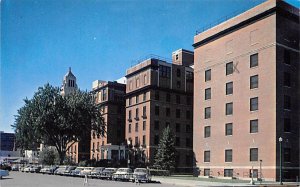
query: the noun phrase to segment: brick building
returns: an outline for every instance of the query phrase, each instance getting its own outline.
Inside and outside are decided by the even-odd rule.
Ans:
[[[176,137],[177,162],[176,171],[190,171],[192,166],[193,156],[192,146],[193,138],[192,138],[193,124],[193,68],[189,67],[193,64],[193,52],[181,49],[176,51],[172,54],[173,63],[169,63],[158,58],[150,58],[128,69],[126,75],[127,80],[126,91],[126,126],[125,135],[126,139],[133,147],[142,149],[144,162],[153,164],[155,152],[159,143],[159,140],[165,127],[169,125]]]
[[[269,0],[245,12],[199,34],[194,37],[195,58],[194,111],[194,147],[196,163],[200,170],[200,176],[227,177],[250,178],[250,169],[254,169],[253,176],[269,180],[279,180],[280,172],[280,145],[279,138],[282,137],[282,148],[283,180],[294,180],[299,176],[299,138],[300,116],[300,82],[299,53],[299,10],[282,1]]]
[[[101,109],[104,119],[106,126],[104,136],[97,136],[93,131],[91,134],[90,151],[91,149],[90,159],[94,159],[98,161],[102,159],[119,160],[125,159],[125,151],[126,147],[125,136],[125,93],[126,85],[117,82],[102,81],[97,80],[93,82],[92,92],[94,95],[97,104]]]

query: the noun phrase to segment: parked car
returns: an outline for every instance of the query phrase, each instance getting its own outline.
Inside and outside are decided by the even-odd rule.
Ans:
[[[34,166],[31,165],[29,165],[24,168],[24,172],[30,172],[32,167]]]
[[[72,176],[79,176],[80,172],[85,168],[83,167],[76,167],[75,170],[74,169],[71,173]]]
[[[59,166],[54,172],[55,175],[63,175],[64,172],[68,166]]]
[[[90,175],[90,174],[94,167],[84,167],[84,168],[80,173],[79,175],[81,176]]]
[[[68,176],[72,174],[72,170],[73,172],[76,168],[76,166],[69,166],[64,170],[63,175],[67,175]]]
[[[112,175],[117,171],[117,168],[105,168],[100,176],[101,179],[112,179]]]
[[[20,169],[19,165],[13,165],[12,167],[12,171],[19,171],[19,167]]]
[[[4,170],[0,169],[0,179],[2,179],[2,177],[9,176],[9,171],[8,170]]]
[[[41,166],[33,166],[28,170],[32,173],[39,173],[41,169]]]
[[[116,171],[117,172],[113,174],[112,177],[113,180],[125,180],[129,181],[132,177],[133,172],[131,168],[120,168]]]
[[[93,168],[93,169],[90,174],[89,177],[94,178],[100,178],[100,177],[102,173],[105,168],[103,167],[97,167]]]
[[[43,166],[45,167],[41,168],[40,173],[45,174],[46,174],[47,170],[48,172],[50,168],[50,166]]]
[[[145,168],[137,168],[134,170],[132,181],[135,182],[135,181],[142,182],[150,182],[151,180],[151,175],[149,169]]]

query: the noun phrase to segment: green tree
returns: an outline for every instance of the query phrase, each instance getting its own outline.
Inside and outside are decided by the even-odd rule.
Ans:
[[[39,161],[41,164],[48,165],[55,165],[60,163],[59,157],[58,153],[56,149],[52,147],[48,147],[46,148],[45,148],[40,152],[39,157]]]
[[[163,132],[163,135],[159,143],[156,155],[155,154],[154,167],[155,167],[159,169],[173,171],[175,167],[175,163],[176,153],[175,145],[174,136],[169,127],[166,127]]]
[[[79,90],[71,94],[64,96],[60,95],[60,89],[47,84],[43,87],[40,87],[34,95],[32,99],[24,99],[25,105],[18,110],[18,113],[15,117],[15,122],[13,126],[15,129],[17,143],[23,148],[30,149],[34,149],[39,143],[43,143],[46,145],[54,146],[59,154],[60,160],[60,164],[62,164],[65,158],[66,150],[76,142],[83,140],[90,136],[92,130],[98,135],[102,135],[105,128],[104,118],[101,115],[100,110],[96,105],[93,97],[90,93]]]

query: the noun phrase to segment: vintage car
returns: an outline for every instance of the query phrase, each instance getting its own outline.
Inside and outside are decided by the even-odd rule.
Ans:
[[[64,170],[63,175],[68,176],[72,175],[72,173],[76,168],[76,166],[69,166]]]
[[[33,166],[28,170],[32,173],[39,173],[41,169],[41,167],[39,166]]]
[[[131,180],[133,181],[131,182],[149,182],[151,181],[151,177],[149,169],[145,168],[136,168],[134,171],[133,175]]]
[[[66,170],[68,166],[59,166],[54,172],[55,175],[63,175],[65,170]]]
[[[80,174],[78,175],[83,176],[88,175],[86,176],[90,175],[90,174],[94,167],[84,167],[84,169],[80,171]]]
[[[112,179],[112,175],[117,171],[117,168],[105,168],[100,176],[101,179]]]
[[[132,177],[133,172],[131,168],[120,168],[116,171],[117,172],[113,174],[112,177],[113,180],[125,180],[129,181]]]
[[[76,167],[76,169],[72,171],[71,175],[74,176],[79,176],[81,171],[85,168],[83,167]]]
[[[31,167],[32,168],[34,167],[31,165],[27,165],[24,169],[23,171],[26,172],[30,172],[31,171]]]
[[[0,178],[3,179],[1,178],[9,175],[9,171],[8,170],[4,170],[0,169]]]
[[[93,168],[93,169],[90,173],[89,177],[94,178],[100,178],[100,177],[102,173],[105,168],[103,167],[97,167]]]

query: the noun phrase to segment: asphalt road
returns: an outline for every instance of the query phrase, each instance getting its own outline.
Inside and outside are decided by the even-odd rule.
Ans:
[[[85,186],[94,187],[133,187],[133,186],[137,187],[139,185],[131,182],[126,182],[112,181],[96,179],[88,179],[88,186],[86,183],[84,186],[84,179],[82,178],[68,177],[63,176],[47,175],[33,173],[29,173],[17,172],[12,171],[8,177],[4,177],[0,182],[0,187],[81,187]],[[169,187],[174,185],[163,184],[157,183],[143,183],[139,186],[146,186]]]

